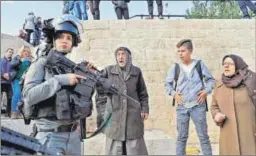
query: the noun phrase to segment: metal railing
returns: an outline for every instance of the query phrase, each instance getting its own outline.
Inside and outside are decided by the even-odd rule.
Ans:
[[[135,15],[131,17],[130,18],[130,19],[140,17],[142,20],[144,18],[149,19],[150,16],[145,14],[137,14],[139,15]],[[162,15],[163,18],[168,18],[169,19],[173,17],[178,17],[187,18],[187,15]],[[157,15],[153,15],[154,19],[156,16],[156,18],[160,17]]]

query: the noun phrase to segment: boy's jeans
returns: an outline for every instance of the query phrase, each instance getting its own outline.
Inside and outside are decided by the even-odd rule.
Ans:
[[[177,114],[177,126],[178,134],[176,146],[176,155],[186,155],[186,145],[188,137],[189,126],[190,116],[193,121],[195,125],[196,131],[200,141],[202,151],[204,155],[212,155],[212,150],[208,134],[206,116],[206,106],[205,104],[201,104],[191,108],[187,108],[182,105],[178,105],[176,110]]]

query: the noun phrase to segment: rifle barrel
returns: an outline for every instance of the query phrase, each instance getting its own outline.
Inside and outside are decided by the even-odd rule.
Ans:
[[[124,96],[129,99],[138,104],[140,104],[138,101],[129,96],[125,94],[120,92],[121,95]]]

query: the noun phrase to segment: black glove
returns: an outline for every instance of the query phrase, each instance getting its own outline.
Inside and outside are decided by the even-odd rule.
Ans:
[[[100,77],[102,78],[99,79],[99,83],[103,88],[104,90],[111,94],[118,94],[118,90],[116,86],[115,85],[111,83],[110,79]]]

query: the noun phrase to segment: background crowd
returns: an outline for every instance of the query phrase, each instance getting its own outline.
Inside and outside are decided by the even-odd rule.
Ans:
[[[100,0],[74,0],[70,1],[68,0],[64,0],[63,3],[63,8],[62,13],[65,14],[70,14],[76,16],[78,19],[83,20],[88,20],[88,15],[87,11],[90,10],[91,14],[92,14],[93,20],[100,20]],[[42,41],[44,36],[42,34],[42,19],[40,16],[36,16],[33,12],[30,12],[26,18],[22,28],[19,32],[19,37],[23,39],[27,42],[34,46],[38,46],[41,42]],[[112,3],[118,20],[124,19],[126,20],[130,19],[129,7],[129,3],[133,2],[129,0],[113,0],[109,3]],[[145,19],[152,19],[156,16],[160,19],[164,19],[163,10],[163,4],[162,0],[155,0],[155,2],[157,5],[157,11],[158,11],[157,15],[154,15],[154,0],[153,0],[147,0],[148,14],[147,18]],[[250,0],[247,0],[243,1],[237,1],[237,3],[243,15],[242,19],[243,18],[247,19],[251,18],[249,10],[251,10],[256,16],[256,3],[254,3]]]
[[[13,119],[21,118],[21,115],[18,110],[18,104],[21,99],[21,91],[22,89],[20,83],[22,83],[22,77],[25,71],[27,70],[31,63],[33,58],[31,54],[31,52],[30,48],[26,46],[22,46],[19,51],[18,55],[14,56],[13,57],[14,51],[14,49],[10,48],[7,49],[4,56],[1,59],[1,92],[2,96],[1,103],[2,103],[1,112],[5,114]]]

